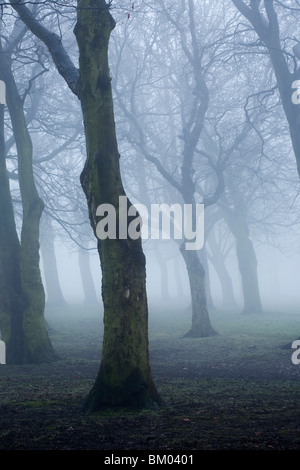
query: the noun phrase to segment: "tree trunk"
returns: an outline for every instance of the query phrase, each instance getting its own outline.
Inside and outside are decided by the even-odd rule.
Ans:
[[[23,329],[22,324],[24,301],[21,284],[20,269],[20,245],[16,229],[13,209],[6,166],[6,162],[4,132],[4,105],[0,105],[0,326],[2,339],[6,344],[6,360],[8,364],[13,363],[21,363],[23,356]]]
[[[245,214],[246,214],[246,210],[241,196],[240,195],[239,202],[235,201],[235,208],[233,211],[226,209],[224,211],[224,216],[227,223],[235,238],[236,244],[236,250],[241,278],[244,301],[244,306],[243,313],[260,313],[263,311],[261,302],[258,279],[257,268],[257,261],[255,251],[252,242],[249,237],[249,229]]]
[[[18,92],[16,84],[7,59],[1,49],[0,58],[1,73],[6,84],[7,100],[18,156],[18,172],[23,214],[20,249],[20,274],[23,297],[25,304],[21,303],[24,308],[22,319],[22,331],[20,324],[16,335],[12,335],[14,330],[10,331],[10,343],[16,343],[11,348],[19,351],[20,335],[23,335],[22,341],[23,351],[22,357],[13,357],[9,355],[7,359],[15,362],[28,363],[47,362],[57,359],[48,335],[44,318],[45,298],[39,264],[39,225],[44,205],[37,192],[34,181],[32,162],[32,143],[27,128],[23,108],[23,104]]]
[[[93,412],[104,407],[131,407],[135,408],[156,407],[160,400],[151,376],[148,348],[148,309],[147,305],[145,257],[142,249],[141,240],[117,239],[106,238],[98,241],[98,248],[102,269],[102,293],[104,308],[104,334],[100,369],[94,385],[87,399],[86,410]],[[119,156],[116,139],[113,105],[107,53],[110,35],[115,26],[114,21],[104,0],[79,0],[77,21],[75,32],[79,48],[80,96],[86,134],[87,160],[81,176],[81,183],[86,195],[92,227],[96,235],[96,208],[103,203],[108,203],[115,207],[118,215],[119,196],[125,196],[120,173]]]
[[[243,313],[261,313],[263,309],[262,308],[258,283],[256,255],[251,241],[248,237],[246,233],[243,231],[237,234],[236,239],[236,248],[239,267],[242,280],[242,284],[244,300],[244,306]]]
[[[190,331],[184,337],[209,337],[217,334],[211,326],[207,307],[205,288],[205,272],[198,256],[197,251],[191,250],[186,250],[182,244],[180,249],[186,265],[188,275],[191,294],[192,306],[192,323]]]
[[[205,290],[207,302],[207,308],[214,309],[214,304],[212,295],[210,278],[209,267],[206,250],[205,245],[198,253],[199,259],[201,264],[202,264],[205,274]]]
[[[63,296],[60,284],[59,279],[56,256],[54,243],[55,237],[53,230],[51,219],[47,218],[46,223],[45,233],[41,245],[41,250],[43,261],[44,273],[47,296],[47,304],[54,307],[58,307],[66,305],[66,302]]]
[[[192,305],[192,321],[191,328],[185,337],[205,337],[212,336],[217,334],[210,324],[209,314],[207,306],[205,271],[200,259],[199,254],[196,250],[186,250],[184,241],[180,247],[180,251],[183,257],[186,266],[189,282]],[[192,161],[191,156],[187,150],[182,168],[182,176],[184,183],[182,187],[182,191],[185,204],[189,204],[194,208],[191,223],[194,230],[196,226],[195,214],[196,202],[194,196],[194,186],[192,178]]]
[[[236,303],[234,295],[232,280],[228,271],[225,264],[224,258],[216,241],[214,232],[212,231],[209,238],[209,244],[212,254],[210,260],[214,267],[220,282],[222,293],[223,300],[222,304],[223,308],[227,309],[232,308],[236,308]]]

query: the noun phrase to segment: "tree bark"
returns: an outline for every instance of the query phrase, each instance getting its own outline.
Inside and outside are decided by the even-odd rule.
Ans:
[[[148,347],[148,308],[147,304],[145,259],[140,239],[135,240],[106,238],[98,241],[98,248],[102,269],[102,293],[104,308],[104,334],[100,369],[95,383],[86,402],[86,410],[93,412],[104,407],[129,407],[138,408],[159,406],[160,399],[153,382],[150,369]],[[96,235],[96,208],[103,203],[113,204],[118,215],[119,196],[125,195],[121,179],[118,148],[116,139],[113,104],[107,54],[110,35],[115,26],[114,21],[104,0],[78,0],[78,8],[77,23],[74,30],[79,49],[80,89],[80,99],[83,113],[86,137],[87,159],[81,177],[81,181],[87,200],[92,228]]]

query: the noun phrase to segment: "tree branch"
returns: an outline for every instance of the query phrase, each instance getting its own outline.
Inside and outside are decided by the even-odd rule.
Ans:
[[[60,37],[56,34],[51,32],[40,23],[26,6],[22,0],[10,0],[10,3],[14,9],[31,32],[43,42],[47,47],[51,55],[55,65],[59,73],[65,80],[71,90],[75,95],[79,96],[79,71],[75,66],[71,60],[63,45]]]

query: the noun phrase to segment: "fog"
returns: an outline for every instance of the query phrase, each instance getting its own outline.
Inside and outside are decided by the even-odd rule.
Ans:
[[[179,252],[177,244],[173,241],[158,241],[144,242],[144,251],[146,256],[147,270],[147,287],[150,315],[156,313],[161,309],[181,311],[186,315],[191,301],[189,283],[185,265]],[[283,253],[277,249],[264,246],[256,249],[258,261],[258,277],[263,306],[266,312],[279,312],[284,316],[285,312],[296,311],[300,308],[300,293],[298,288],[300,253]],[[59,278],[64,298],[69,305],[83,304],[85,299],[78,259],[78,246],[71,251],[60,245],[56,247],[56,253]],[[236,256],[233,250],[227,260],[227,267],[232,279],[236,304],[224,307],[220,280],[213,266],[209,264],[210,289],[212,294],[214,308],[226,311],[241,312],[243,307],[243,298],[241,281]],[[101,269],[98,255],[96,248],[89,253],[89,261],[95,290],[97,294],[99,305],[99,314],[102,318],[103,308],[101,294]],[[162,253],[167,252],[165,264],[166,270],[163,275],[155,254],[155,249]],[[44,280],[43,263],[41,263],[43,278]],[[178,277],[180,281],[180,289],[178,289]],[[47,296],[47,287],[44,279],[45,287]],[[164,274],[165,279],[161,281]]]
[[[300,296],[300,3],[287,0],[141,0],[133,1],[105,0],[1,1],[0,22],[0,338],[0,449],[37,449],[161,449],[165,458],[170,449],[299,449],[298,422],[300,363],[299,315]],[[120,459],[113,453],[104,464]]]
[[[296,136],[299,132],[298,76],[299,72],[298,13],[281,4],[276,11],[279,26],[277,39],[284,45],[274,58],[271,52],[275,46],[264,40],[272,22],[269,11],[261,4],[255,13],[261,21],[256,22],[240,8],[240,2],[183,2],[179,5],[163,0],[155,3],[139,1],[125,6],[124,10],[115,4],[116,24],[109,42],[109,62],[120,169],[125,192],[130,201],[149,210],[155,205],[204,207],[203,246],[198,250],[180,251],[181,240],[142,240],[146,258],[148,303],[151,309],[190,309],[197,318],[203,301],[209,310],[214,309],[260,313],[264,311],[298,309],[300,300],[298,287],[300,250],[299,239],[299,144]],[[3,29],[5,47],[11,55],[11,71],[23,109],[32,149],[34,183],[44,206],[40,224],[41,268],[48,305],[53,302],[53,290],[60,288],[67,303],[72,305],[97,300],[102,306],[101,287],[102,270],[97,249],[97,224],[105,223],[97,207],[89,207],[80,180],[86,159],[86,137],[79,100],[69,92],[72,87],[62,72],[58,73],[48,50],[33,47],[34,41],[30,34],[17,36],[23,30],[16,16],[8,12]],[[21,170],[21,145],[16,136],[12,106],[8,103],[3,122],[6,145],[6,164],[17,232],[20,239],[26,218],[25,170]],[[75,13],[72,3],[63,7],[64,17],[62,23],[50,4],[48,28],[63,35],[66,54],[78,65],[77,46],[73,32]],[[1,85],[1,101],[12,92],[3,79]],[[205,282],[205,296],[195,301]],[[27,54],[19,59],[23,47]],[[243,28],[245,20],[249,26],[248,31]],[[52,272],[56,261],[57,275]],[[284,72],[278,63],[285,63]],[[18,48],[13,43],[20,40]]]

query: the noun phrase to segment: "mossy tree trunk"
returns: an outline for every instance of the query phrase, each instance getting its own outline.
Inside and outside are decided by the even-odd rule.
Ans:
[[[19,95],[8,57],[0,50],[0,59],[1,74],[6,84],[6,97],[18,154],[18,171],[23,213],[21,236],[21,241],[19,247],[19,270],[18,277],[20,277],[22,294],[22,325],[18,323],[17,335],[11,328],[8,343],[14,343],[13,350],[20,350],[20,337],[21,335],[22,351],[21,356],[11,356],[8,352],[8,361],[20,363],[34,363],[55,360],[56,356],[47,332],[44,316],[45,300],[45,295],[41,277],[39,262],[39,225],[44,205],[38,194],[35,186],[32,162],[32,142],[26,124],[22,100]]]
[[[95,232],[96,224],[95,213],[97,206],[103,203],[110,203],[117,207],[119,196],[124,195],[120,174],[119,157],[116,140],[111,88],[108,66],[107,52],[109,39],[114,23],[105,0],[78,0],[78,21],[75,29],[80,55],[80,73],[71,61],[62,44],[61,38],[47,29],[34,16],[24,3],[9,0],[11,4],[31,31],[45,43],[59,72],[67,82],[70,88],[81,100],[86,135],[87,159],[81,178],[82,185],[86,194],[92,226]],[[141,245],[141,240],[134,241],[106,239],[97,243],[102,267],[102,294],[104,305],[104,334],[102,359],[99,374],[88,398],[86,408],[92,412],[104,406],[153,406],[161,402],[152,380],[148,354],[148,311],[145,284],[145,259]]]
[[[160,400],[152,379],[149,362],[148,349],[148,312],[146,290],[145,257],[142,250],[141,240],[107,239],[97,241],[102,270],[102,293],[104,308],[104,333],[101,364],[97,378],[86,402],[86,409],[92,412],[105,407],[156,407]],[[80,97],[84,120],[86,138],[87,158],[81,177],[81,183],[86,195],[92,229],[96,231],[96,208],[104,202],[113,205],[118,213],[119,196],[125,196],[120,173],[119,156],[116,138],[113,104],[108,62],[108,47],[110,35],[115,25],[105,0],[79,0],[77,21],[75,32],[79,48],[80,90]]]
[[[23,330],[22,326],[23,308],[24,306],[20,272],[20,245],[16,230],[13,207],[10,191],[6,162],[4,131],[4,105],[0,105],[0,327],[2,340],[6,342],[6,359],[8,363],[21,362],[23,354]]]

